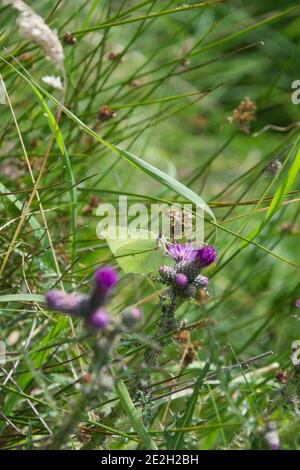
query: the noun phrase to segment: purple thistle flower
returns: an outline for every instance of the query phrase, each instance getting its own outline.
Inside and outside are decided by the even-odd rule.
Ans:
[[[79,315],[81,314],[81,308],[86,302],[88,298],[86,295],[73,293],[72,294],[59,290],[54,289],[49,291],[45,294],[45,298],[46,304],[49,309],[58,311],[62,313],[68,314]]]
[[[217,253],[215,249],[212,245],[208,245],[207,247],[203,247],[198,250],[197,249],[196,259],[197,263],[199,263],[201,267],[206,267],[210,265],[215,262],[217,257]]]
[[[186,275],[182,273],[178,273],[177,275],[176,273],[175,282],[177,287],[181,288],[185,288],[188,284],[189,281],[187,276]]]
[[[129,328],[133,327],[140,321],[142,317],[141,310],[137,307],[132,307],[134,308],[129,308],[124,310],[122,313],[122,321],[125,326]]]
[[[132,311],[132,315],[136,320],[140,320],[141,318],[141,311],[138,307],[134,307],[133,309],[132,307],[131,313]]]
[[[297,301],[296,299],[295,306],[298,308],[300,308],[300,299],[298,299]]]
[[[88,317],[87,323],[89,327],[95,330],[102,330],[106,328],[109,322],[109,316],[106,311],[102,309],[98,309]]]
[[[198,275],[194,281],[193,283],[196,288],[205,287],[207,287],[209,283],[209,279],[206,276]]]
[[[96,269],[95,273],[95,277],[96,287],[101,290],[101,291],[106,293],[109,290],[117,283],[117,274],[114,268],[110,267],[111,266],[107,266],[105,267]]]
[[[190,242],[189,242],[185,244],[180,244],[176,241],[175,240],[173,244],[169,243],[166,243],[165,249],[166,249],[167,254],[177,262],[183,261],[192,262],[194,261],[196,256],[197,252],[192,246]]]

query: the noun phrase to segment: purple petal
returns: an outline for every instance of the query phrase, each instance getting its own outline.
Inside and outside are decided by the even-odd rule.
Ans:
[[[88,319],[88,326],[93,329],[98,330],[102,330],[106,328],[109,322],[109,316],[106,311],[102,309],[97,309]]]
[[[200,267],[206,267],[210,265],[215,262],[217,257],[217,253],[215,249],[212,245],[208,245],[207,247],[203,247],[198,250],[197,253],[196,258],[197,262],[202,266]]]
[[[106,267],[96,269],[95,274],[95,278],[96,286],[101,290],[105,292],[112,288],[117,282],[117,274],[115,270],[115,269],[110,266],[106,266]]]
[[[59,290],[54,289],[49,291],[45,294],[45,298],[46,304],[49,309],[54,310],[67,314],[80,315],[81,305],[87,301],[87,296],[80,294],[72,293],[72,294]]]
[[[166,250],[167,254],[177,262],[182,261],[192,262],[195,258],[197,252],[192,246],[190,242],[189,242],[185,244],[180,244],[176,241],[175,240],[173,244],[169,243],[166,244]]]

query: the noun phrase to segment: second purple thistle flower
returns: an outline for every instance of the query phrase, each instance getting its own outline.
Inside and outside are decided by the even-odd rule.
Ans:
[[[101,268],[97,268],[95,272],[95,285],[90,295],[75,293],[70,294],[56,289],[48,291],[45,295],[46,304],[49,309],[57,311],[61,313],[83,318],[85,320],[88,327],[94,330],[104,330],[109,322],[109,314],[102,308],[106,301],[112,289],[117,282],[117,272],[110,266],[106,266]]]

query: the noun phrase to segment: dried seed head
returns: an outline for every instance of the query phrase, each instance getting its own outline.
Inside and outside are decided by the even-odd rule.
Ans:
[[[193,347],[194,346],[188,346],[184,353],[182,358],[183,366],[185,367],[191,364],[194,360],[196,356],[195,351]]]
[[[133,88],[137,88],[141,85],[141,81],[134,79],[136,80],[132,80],[129,84],[130,87]]]
[[[255,102],[251,101],[249,97],[245,97],[241,102],[238,107],[234,110],[232,114],[228,119],[228,123],[236,122],[239,126],[242,131],[246,133],[250,133],[250,123],[256,119],[255,111],[256,113],[256,106]]]
[[[102,105],[104,106],[101,106],[97,113],[97,117],[98,121],[103,122],[109,121],[109,120],[113,119],[117,115],[115,111],[114,111],[106,105]]]
[[[108,53],[108,59],[112,61],[115,61],[119,58],[120,54],[121,53],[117,53],[112,51]]]
[[[276,379],[280,384],[285,385],[288,383],[289,376],[288,371],[284,370],[279,370],[276,375]]]
[[[190,338],[190,334],[188,330],[178,330],[176,334],[175,339],[179,342],[185,343],[189,342]]]
[[[53,61],[56,65],[62,69],[64,68],[64,54],[62,46],[55,31],[51,30],[48,25],[44,22],[43,18],[34,12],[26,3],[21,0],[4,0],[4,4],[12,6],[15,9],[20,12],[20,14],[16,21],[20,31],[20,33],[23,37],[33,41],[40,46],[43,50],[47,59]]]
[[[285,223],[284,223],[280,225],[279,229],[281,233],[285,234],[289,234],[293,235],[297,233],[297,228],[295,224]]]
[[[42,76],[42,81],[48,85],[58,90],[63,90],[63,84],[60,77],[58,76],[44,76],[43,78]]]
[[[95,195],[91,195],[91,196],[88,203],[83,209],[83,213],[86,214],[92,213],[94,209],[98,207],[100,203],[99,198]]]
[[[64,44],[69,45],[74,45],[77,41],[77,40],[74,35],[73,35],[69,32],[65,32],[63,36],[63,40]]]
[[[78,438],[79,442],[84,443],[89,442],[91,439],[91,434],[88,430],[84,428],[80,428],[79,435],[78,433]]]

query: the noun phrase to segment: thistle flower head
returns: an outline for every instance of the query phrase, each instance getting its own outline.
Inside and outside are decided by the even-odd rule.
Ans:
[[[82,294],[71,293],[66,293],[62,291],[54,289],[49,291],[45,294],[45,298],[46,304],[49,309],[59,311],[63,313],[76,315],[80,315],[80,311],[82,306],[86,302],[88,297]]]
[[[193,284],[195,287],[197,289],[205,287],[207,287],[209,283],[209,279],[206,276],[198,275],[193,282]]]
[[[70,294],[63,291],[54,289],[49,291],[45,294],[45,299],[47,307],[50,309],[58,311],[64,314],[68,314],[84,318],[87,326],[94,330],[98,330],[105,329],[109,321],[108,313],[103,308],[103,306],[107,300],[109,291],[117,282],[117,275],[115,270],[110,265],[102,268],[98,268],[95,273],[95,286],[89,295],[80,294],[74,293]]]
[[[173,282],[175,278],[176,274],[176,272],[174,268],[169,266],[161,266],[159,269],[159,273],[161,278],[165,283],[169,284]]]
[[[172,244],[167,242],[165,247],[167,254],[177,262],[182,261],[191,262],[195,260],[196,255],[197,251],[193,248],[190,242],[189,242],[185,244],[180,244],[176,241],[175,240]]]
[[[295,306],[298,308],[300,308],[300,299],[298,299],[297,301],[296,299]]]
[[[122,321],[125,326],[129,328],[133,327],[140,321],[142,316],[141,311],[138,307],[132,307],[134,308],[129,308],[123,311],[122,314]]]
[[[215,262],[217,257],[217,253],[215,249],[212,245],[208,245],[207,247],[203,247],[198,250],[197,249],[196,258],[197,264],[198,262],[201,267],[206,267],[210,265]]]
[[[117,274],[114,268],[110,267],[111,266],[107,266],[105,267],[96,269],[95,273],[95,277],[96,287],[100,290],[106,292],[112,288],[117,282]]]
[[[88,317],[87,322],[88,326],[92,329],[97,330],[102,330],[106,328],[109,322],[109,316],[107,312],[103,309],[98,309]]]

